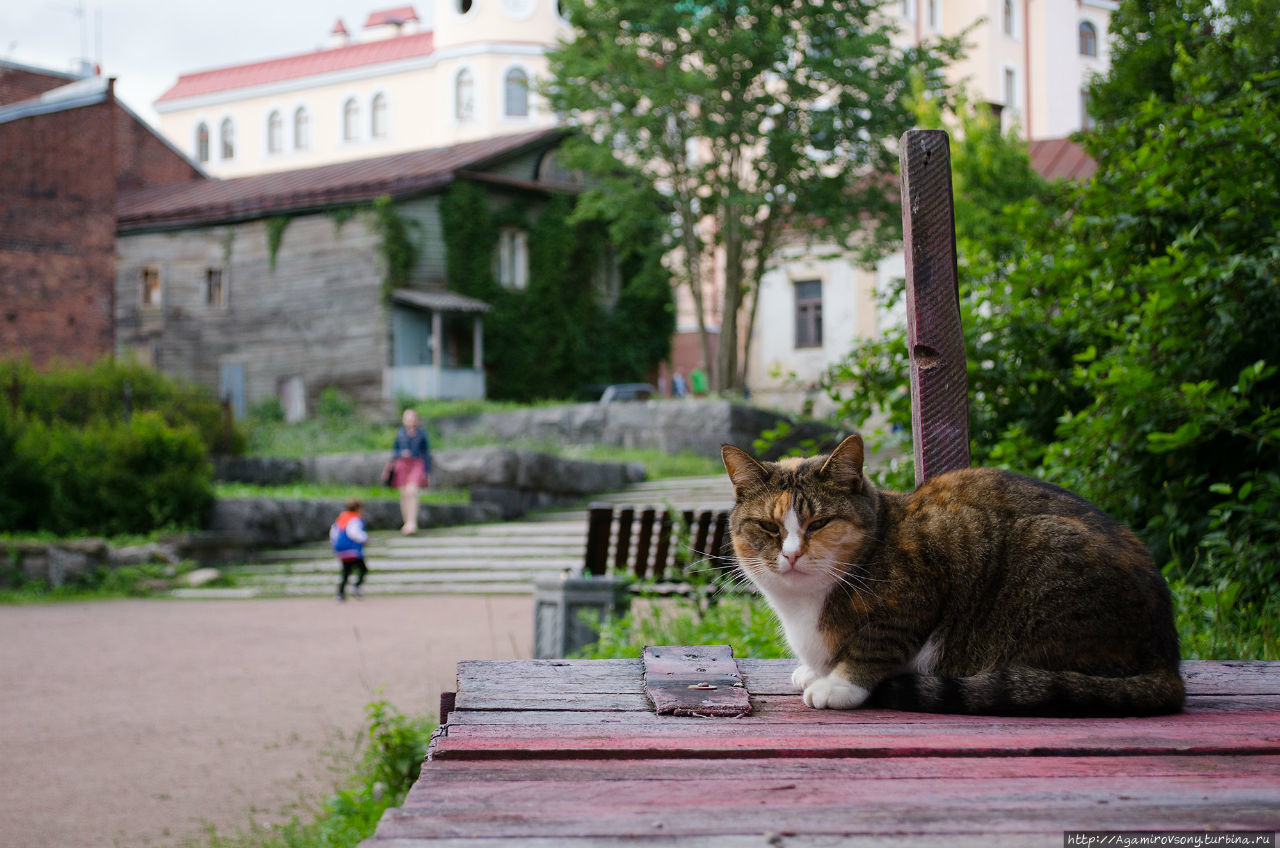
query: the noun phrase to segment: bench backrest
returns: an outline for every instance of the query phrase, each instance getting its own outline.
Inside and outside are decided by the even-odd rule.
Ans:
[[[680,581],[686,568],[701,561],[726,562],[720,558],[729,556],[728,511],[705,509],[677,511],[652,507],[616,506],[597,503],[591,505],[588,512],[588,530],[583,573],[598,576],[605,575],[611,564],[616,573],[629,575],[640,581]]]

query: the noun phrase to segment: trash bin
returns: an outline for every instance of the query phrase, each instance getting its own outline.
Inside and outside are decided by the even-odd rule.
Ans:
[[[534,657],[538,659],[562,658],[595,642],[599,634],[599,623],[609,617],[618,618],[628,613],[630,601],[629,580],[610,576],[565,576],[539,577],[535,580],[534,603]]]

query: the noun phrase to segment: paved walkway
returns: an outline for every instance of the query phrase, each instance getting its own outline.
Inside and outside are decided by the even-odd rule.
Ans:
[[[373,532],[366,551],[370,572],[366,582],[370,592],[386,593],[531,593],[534,577],[580,568],[585,552],[586,509],[572,509],[540,514],[517,522],[428,529],[409,539],[393,531]],[[318,539],[314,544],[263,554],[259,563],[229,570],[239,587],[233,590],[184,590],[178,594],[188,598],[228,596],[306,596],[333,595],[339,569],[326,541]],[[732,504],[732,488],[726,475],[646,482],[620,492],[591,499],[597,501],[681,509],[697,507],[729,508]]]
[[[580,565],[585,541],[584,511],[568,510],[509,524],[431,530],[414,539],[379,533],[370,554],[372,571],[366,600],[337,604],[331,597],[336,567],[325,543],[290,552],[285,572],[262,571],[258,591],[323,597],[198,600],[142,600],[0,607],[0,845],[9,848],[184,845],[201,836],[206,822],[230,834],[252,819],[267,823],[289,818],[300,799],[321,799],[349,773],[367,703],[384,697],[404,713],[435,713],[441,690],[453,690],[456,665],[461,659],[528,659],[533,630],[530,575]],[[644,484],[602,500],[675,507],[729,505],[727,477]]]

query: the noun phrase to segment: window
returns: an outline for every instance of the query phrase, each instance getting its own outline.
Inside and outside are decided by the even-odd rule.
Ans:
[[[797,348],[822,346],[822,284],[820,280],[808,280],[795,282],[796,313],[796,323],[795,344]]]
[[[205,297],[206,305],[212,307],[225,307],[225,291],[223,285],[223,273],[221,268],[206,268],[206,292]]]
[[[160,307],[162,293],[159,267],[149,266],[141,271],[140,303],[144,307]]]
[[[234,126],[230,118],[225,118],[220,125],[220,154],[222,160],[229,160],[233,159],[235,154],[234,145]]]
[[[295,110],[293,121],[294,125],[294,149],[300,151],[309,150],[311,146],[310,133],[310,121],[309,114],[304,106]]]
[[[204,163],[210,161],[210,131],[207,123],[202,122],[197,126],[196,133],[196,157],[199,162]]]
[[[1005,68],[1003,74],[1003,85],[1004,105],[1008,111],[1016,108],[1017,104],[1017,86],[1016,71],[1011,68]]]
[[[1003,0],[1002,11],[1003,31],[1005,35],[1012,37],[1016,36],[1015,19],[1015,11],[1014,0]]]
[[[928,24],[931,30],[936,31],[940,31],[942,27],[941,20],[941,0],[928,0],[927,7]]]
[[[273,110],[268,117],[267,135],[268,145],[268,153],[273,154],[280,154],[283,150],[283,120],[279,110]]]
[[[474,92],[474,79],[470,71],[464,68],[457,74],[455,88],[455,117],[460,121],[473,119],[475,113]]]
[[[1080,92],[1080,124],[1082,129],[1091,130],[1096,127],[1096,120],[1090,115],[1090,101],[1088,88],[1082,88]]]
[[[456,0],[456,7],[459,14],[465,15],[471,11],[473,4],[473,0]]]
[[[528,286],[528,266],[527,233],[519,228],[505,227],[500,232],[496,260],[498,281],[504,288],[523,290]]]
[[[371,137],[376,138],[385,138],[387,134],[387,100],[384,94],[379,93],[373,98],[371,109]]]
[[[350,98],[345,103],[343,109],[343,141],[352,142],[358,140],[358,133],[359,111],[357,102],[354,98]]]
[[[506,73],[504,94],[505,114],[510,117],[520,117],[528,115],[528,76],[522,69],[512,68]]]
[[[915,6],[916,0],[900,0],[900,12],[903,18],[908,21],[915,21]]]
[[[1087,21],[1082,21],[1078,28],[1079,54],[1083,56],[1094,57],[1098,56],[1097,49],[1097,31],[1093,24]]]

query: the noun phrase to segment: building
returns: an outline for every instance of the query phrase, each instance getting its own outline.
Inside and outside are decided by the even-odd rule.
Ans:
[[[336,389],[366,408],[381,406],[401,394],[424,398],[480,398],[485,396],[483,317],[489,305],[450,290],[440,206],[441,193],[457,179],[481,184],[492,198],[536,205],[555,192],[573,189],[560,182],[552,153],[564,134],[553,128],[359,161],[236,179],[140,189],[120,196],[115,287],[116,346],[119,354],[135,356],[167,374],[203,384],[229,400],[238,416],[259,402],[278,397],[289,420],[303,418],[324,389]],[[385,198],[422,248],[396,287],[385,250],[387,235],[372,204]],[[527,253],[513,252],[510,286],[528,277]]]
[[[1032,166],[1045,178],[1081,179],[1092,175],[1094,163],[1066,136],[1089,125],[1086,90],[1090,79],[1110,68],[1106,34],[1116,3],[1106,0],[901,0],[890,7],[899,20],[901,43],[918,43],[936,35],[955,36],[971,26],[967,58],[950,68],[951,82],[965,85],[972,97],[998,111],[1007,130],[1017,128],[1031,143]],[[798,238],[776,251],[774,267],[763,277],[745,380],[756,402],[796,411],[825,402],[813,389],[829,368],[845,358],[859,338],[875,338],[893,317],[879,314],[875,294],[906,273],[902,253],[890,256],[873,269],[861,268],[841,256],[835,245],[811,245]],[[692,336],[692,308],[686,291],[680,293],[680,331]]]
[[[185,74],[155,102],[162,132],[214,176],[231,177],[302,168],[429,148],[554,126],[555,118],[542,107],[530,84],[547,69],[545,53],[568,28],[555,2],[543,0],[420,0],[419,5],[372,12],[356,36],[339,19],[325,47],[303,54]]]
[[[203,179],[202,171],[114,97],[114,79],[95,76],[81,77],[0,61],[0,356],[28,358],[39,368],[61,361],[85,363],[114,352],[115,215],[120,195],[146,187],[181,184]]]

